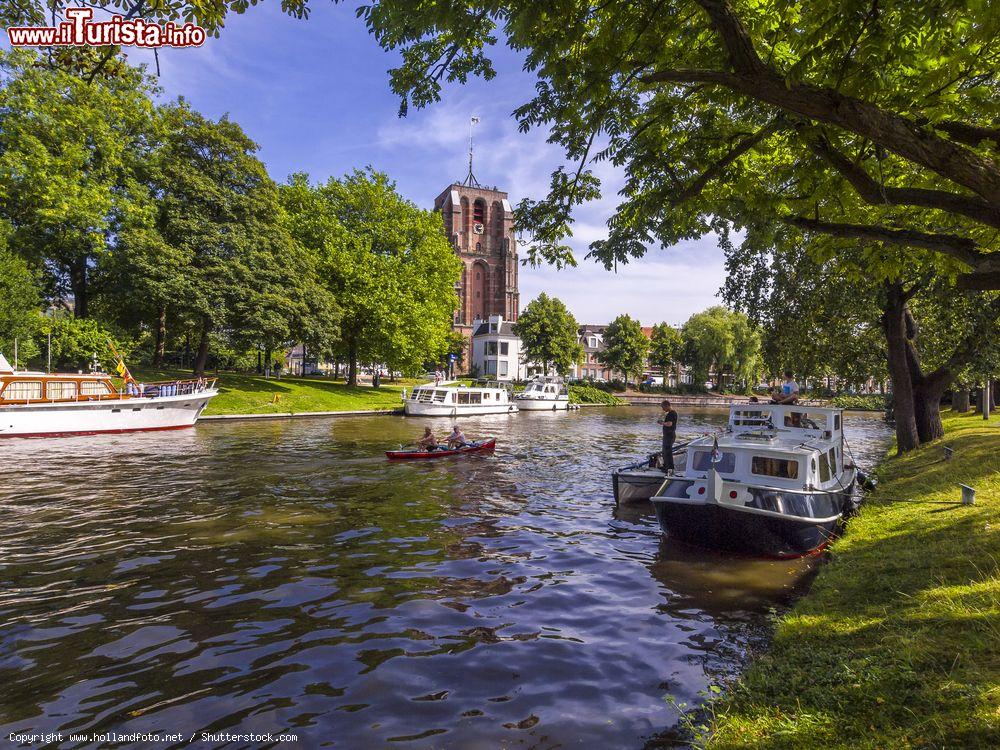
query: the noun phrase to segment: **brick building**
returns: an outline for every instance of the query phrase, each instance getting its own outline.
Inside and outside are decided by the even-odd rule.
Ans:
[[[481,186],[471,174],[464,183],[453,183],[435,199],[434,209],[442,214],[446,234],[463,262],[462,275],[455,288],[459,298],[459,308],[455,311],[453,327],[470,339],[469,354],[474,321],[488,320],[492,316],[501,316],[505,321],[516,322],[519,309],[517,248],[514,231],[513,212],[506,192]]]

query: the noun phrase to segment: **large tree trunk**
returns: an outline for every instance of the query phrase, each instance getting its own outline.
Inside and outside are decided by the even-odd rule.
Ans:
[[[959,413],[968,413],[970,406],[970,390],[968,387],[960,386],[953,391],[952,402],[952,410]]]
[[[165,305],[161,305],[158,310],[156,330],[156,337],[152,363],[153,367],[160,367],[163,363],[165,352],[166,324],[166,315],[167,313]]]
[[[940,414],[941,402],[947,382],[927,381],[914,385],[914,405],[917,430],[921,444],[944,437],[944,430]]]
[[[74,263],[70,268],[70,284],[72,292],[74,296],[74,317],[80,319],[88,317],[88,283],[87,264],[86,259],[82,259]]]
[[[897,447],[897,453],[903,453],[917,448],[920,442],[916,419],[913,386],[911,379],[907,351],[908,342],[906,334],[905,308],[906,300],[900,285],[892,285],[887,288],[887,299],[883,312],[882,321],[887,343],[888,367],[893,386]]]
[[[203,324],[198,349],[194,365],[194,374],[198,377],[204,377],[209,347],[209,336],[211,328],[211,324],[209,319],[205,316]]]
[[[358,386],[358,379],[357,344],[356,339],[353,335],[348,338],[348,385],[354,387]]]

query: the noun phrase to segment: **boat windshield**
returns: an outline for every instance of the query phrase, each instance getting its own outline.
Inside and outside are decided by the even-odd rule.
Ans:
[[[711,458],[711,451],[707,450],[698,450],[693,452],[692,463],[692,469],[696,471],[702,471],[706,472],[713,468],[713,464]],[[736,461],[736,454],[732,452],[722,452],[720,461],[714,465],[715,469],[721,474],[727,474],[735,471]]]

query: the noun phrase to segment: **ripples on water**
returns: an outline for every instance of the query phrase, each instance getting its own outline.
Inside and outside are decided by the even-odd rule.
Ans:
[[[767,614],[802,592],[815,562],[741,561],[683,547],[662,539],[650,507],[615,511],[608,470],[657,448],[656,410],[633,408],[467,419],[466,434],[499,436],[497,454],[425,463],[388,463],[380,452],[415,437],[426,420],[387,417],[202,424],[193,430],[120,436],[6,441],[0,447],[0,731],[73,732],[293,732],[302,747],[633,747],[669,745],[677,715],[664,696],[691,703],[720,676],[739,667],[749,644],[766,630]],[[888,432],[874,417],[851,416],[845,422],[862,465],[883,450]],[[682,413],[681,436],[725,423],[723,412]]]

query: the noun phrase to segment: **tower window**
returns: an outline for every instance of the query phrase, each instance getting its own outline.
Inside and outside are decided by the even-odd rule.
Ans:
[[[485,202],[481,199],[476,199],[473,208],[473,221],[482,224],[485,220]]]
[[[476,248],[475,248],[477,252],[481,252],[481,243],[479,242],[476,243]]]

